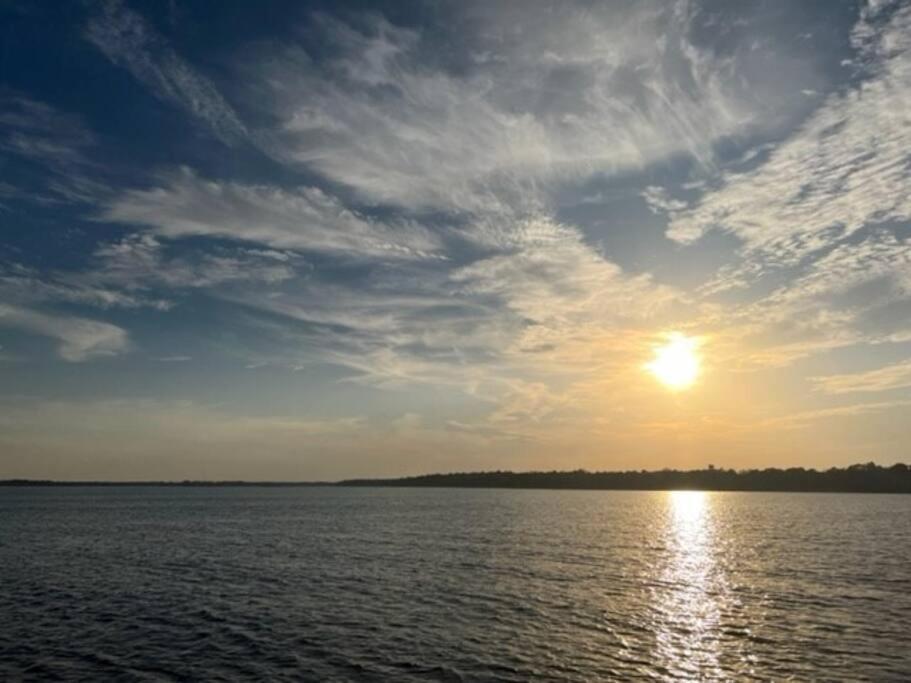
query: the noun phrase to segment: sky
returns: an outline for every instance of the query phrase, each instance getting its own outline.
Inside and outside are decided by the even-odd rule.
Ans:
[[[911,3],[891,0],[524,2],[147,2],[113,0],[56,5],[15,1],[0,3],[0,478],[315,480],[473,470],[812,467],[907,461],[911,437]],[[668,388],[647,370],[658,346],[683,338],[699,355],[698,379],[687,389]]]

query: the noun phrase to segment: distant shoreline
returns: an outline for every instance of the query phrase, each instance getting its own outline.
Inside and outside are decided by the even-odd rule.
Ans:
[[[0,486],[9,487],[343,487],[476,488],[560,490],[678,490],[861,493],[911,493],[911,466],[900,463],[887,467],[867,463],[820,471],[800,468],[751,470],[726,470],[711,467],[699,470],[624,471],[620,472],[559,471],[545,472],[509,472],[505,471],[432,474],[409,477],[377,479],[353,479],[331,482],[291,481],[195,480],[171,481],[70,481],[23,479],[0,479]]]

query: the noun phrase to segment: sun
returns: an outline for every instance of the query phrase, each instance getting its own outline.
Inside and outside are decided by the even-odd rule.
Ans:
[[[690,387],[698,377],[700,369],[700,362],[697,352],[698,340],[676,332],[670,334],[666,343],[655,348],[655,354],[653,360],[645,366],[659,381],[672,390],[677,391]]]

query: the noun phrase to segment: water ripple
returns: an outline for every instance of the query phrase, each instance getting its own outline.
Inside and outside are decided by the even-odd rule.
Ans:
[[[471,681],[712,680],[911,680],[911,496],[349,489],[108,489],[1,490],[0,508],[0,679],[166,681],[189,680]]]

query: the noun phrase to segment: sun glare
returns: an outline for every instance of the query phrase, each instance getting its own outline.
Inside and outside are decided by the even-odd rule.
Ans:
[[[699,375],[700,364],[696,349],[698,344],[696,339],[677,333],[673,333],[666,343],[656,348],[654,358],[646,367],[659,381],[672,390],[681,390],[690,387]]]

